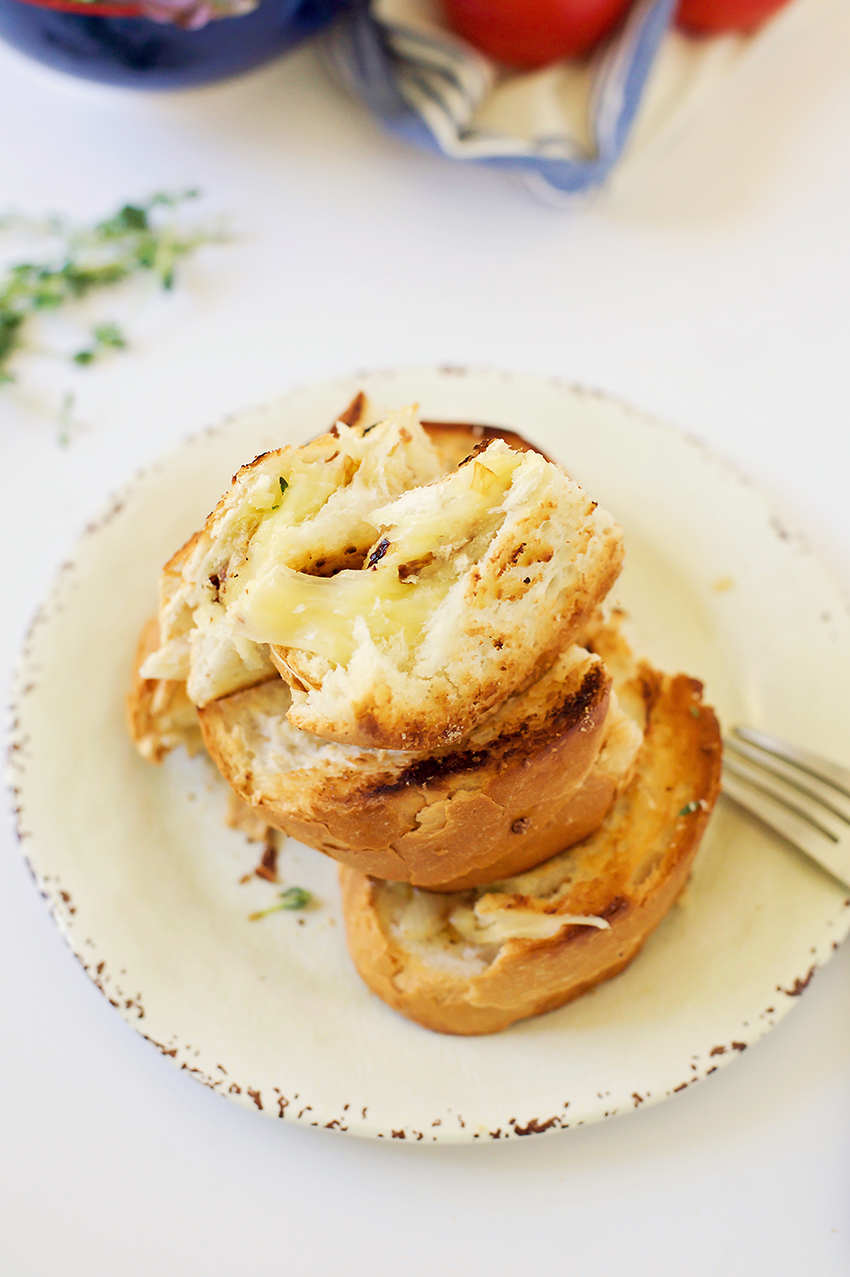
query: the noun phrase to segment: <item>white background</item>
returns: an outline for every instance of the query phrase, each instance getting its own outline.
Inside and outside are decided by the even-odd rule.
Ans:
[[[4,565],[2,659],[6,681],[27,624],[59,561],[109,492],[178,438],[299,383],[362,368],[429,362],[485,364],[557,375],[600,387],[703,438],[758,479],[850,588],[850,163],[850,13],[836,0],[791,39],[768,42],[693,118],[651,151],[628,157],[609,192],[570,212],[544,207],[506,177],[415,154],[383,136],[364,111],[330,86],[311,49],[234,83],[189,93],[145,96],[85,85],[45,71],[0,48],[0,205],[97,217],[127,198],[197,184],[205,191],[203,215],[228,215],[237,238],[205,251],[184,271],[174,297],[145,299],[133,289],[115,302],[135,337],[132,350],[83,373],[44,357],[20,361],[21,384],[0,394],[0,508]],[[850,1269],[850,955],[845,947],[816,978],[790,1017],[728,1069],[660,1106],[593,1128],[501,1146],[423,1149],[369,1144],[272,1123],[228,1104],[178,1073],[115,1015],[65,948],[31,882],[6,822],[0,873],[0,1277],[133,1277],[137,1274],[347,1273],[562,1272],[649,1277],[714,1274],[845,1275]],[[71,446],[56,444],[56,408],[67,388],[76,392]]]

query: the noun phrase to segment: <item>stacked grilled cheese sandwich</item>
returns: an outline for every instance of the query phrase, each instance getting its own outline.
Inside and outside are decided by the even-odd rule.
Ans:
[[[131,733],[144,757],[157,762],[178,742],[196,749],[199,735],[232,791],[264,821],[340,861],[348,944],[361,976],[390,1006],[430,1028],[453,1033],[486,1033],[565,1002],[624,967],[666,913],[683,886],[719,787],[720,733],[696,681],[663,676],[631,656],[618,615],[603,609],[624,557],[621,530],[565,472],[512,433],[477,427],[420,424],[412,407],[373,421],[360,395],[328,432],[308,445],[266,453],[241,470],[205,524],[162,571],[160,613],[141,641],[127,708]]]

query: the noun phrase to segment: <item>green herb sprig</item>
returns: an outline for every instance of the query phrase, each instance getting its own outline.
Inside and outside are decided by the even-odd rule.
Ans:
[[[271,513],[277,510],[281,507],[282,500],[289,486],[289,484],[287,480],[281,476],[279,482],[281,497],[276,504],[271,507]]]
[[[158,210],[171,209],[199,195],[196,189],[176,194],[158,193],[138,204],[126,204],[111,216],[90,226],[79,226],[57,217],[39,221],[13,215],[0,219],[0,229],[22,230],[59,239],[60,250],[51,260],[19,262],[0,273],[0,385],[15,380],[10,368],[11,358],[25,343],[27,324],[33,317],[83,299],[96,290],[112,287],[135,275],[151,274],[165,291],[173,288],[177,263],[202,245],[225,240],[222,231],[183,228],[174,220],[162,222]],[[104,322],[93,328],[90,344],[71,357],[78,366],[90,365],[106,351],[125,348],[128,340],[115,322]]]
[[[108,322],[96,326],[93,331],[93,342],[90,348],[80,350],[73,355],[73,361],[79,365],[84,366],[90,364],[103,353],[110,349],[121,349],[127,346],[127,340],[119,326],[113,322]]]
[[[277,911],[292,911],[305,909],[312,901],[312,895],[305,888],[294,886],[279,893],[280,903],[261,911],[254,912],[247,917],[250,922],[260,920]]]

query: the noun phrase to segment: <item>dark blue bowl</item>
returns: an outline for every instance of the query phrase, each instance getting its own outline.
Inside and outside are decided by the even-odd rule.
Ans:
[[[169,89],[202,84],[234,76],[275,58],[328,23],[345,5],[345,0],[260,0],[259,7],[249,14],[215,20],[197,30],[184,30],[171,23],[159,23],[143,17],[114,17],[52,9],[24,0],[0,0],[0,38],[37,60],[59,70],[99,82],[145,89]]]

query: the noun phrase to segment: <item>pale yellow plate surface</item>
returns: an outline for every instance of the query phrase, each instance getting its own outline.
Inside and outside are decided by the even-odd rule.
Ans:
[[[487,372],[425,369],[347,379],[303,390],[184,444],[141,478],[87,534],[46,600],[23,654],[16,688],[12,778],[24,850],[73,950],[122,1016],[191,1075],[262,1114],[372,1137],[457,1141],[502,1138],[585,1123],[665,1098],[727,1063],[786,1013],[808,978],[850,929],[850,902],[836,884],[724,802],[716,811],[685,897],[627,972],[576,1003],[492,1038],[441,1038],[399,1018],[365,989],[349,963],[338,908],[334,865],[291,841],[280,854],[283,883],[308,887],[320,903],[304,915],[280,913],[253,924],[246,915],[275,901],[274,888],[260,880],[238,881],[257,861],[257,850],[223,826],[224,792],[208,761],[175,755],[159,769],[142,763],[125,737],[122,704],[137,632],[155,608],[158,568],[201,522],[239,465],[265,449],[307,439],[325,428],[361,386],[386,408],[418,400],[424,416],[516,427],[561,462],[625,528],[628,564],[617,593],[631,612],[639,645],[660,665],[700,676],[724,723],[749,721],[849,764],[845,710],[850,701],[850,622],[842,595],[799,537],[779,525],[765,499],[733,470],[678,433],[598,395],[535,378]]]

